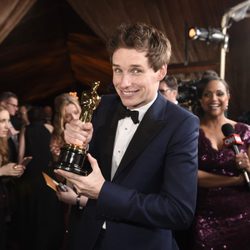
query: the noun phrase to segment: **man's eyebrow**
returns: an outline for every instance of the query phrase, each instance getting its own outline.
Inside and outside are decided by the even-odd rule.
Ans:
[[[131,67],[141,67],[141,65],[136,64],[132,64]]]
[[[128,66],[130,67],[128,68],[134,68],[132,67],[137,68],[141,68],[142,66],[137,64],[133,64]],[[116,64],[115,65],[113,62],[112,67],[120,67],[120,65]]]

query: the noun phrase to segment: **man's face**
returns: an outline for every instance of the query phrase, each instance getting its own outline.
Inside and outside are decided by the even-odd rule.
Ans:
[[[18,100],[15,98],[11,97],[7,99],[5,103],[6,108],[11,116],[14,116],[18,110]]]
[[[155,72],[152,68],[149,67],[148,60],[146,56],[146,52],[139,52],[134,49],[119,48],[121,49],[116,50],[112,57],[113,83],[116,90],[121,99],[123,105],[131,109],[137,108],[145,105],[154,99],[157,93],[159,82],[166,72],[166,67],[163,66],[162,68]]]
[[[172,102],[176,103],[177,91],[169,88],[166,83],[162,82],[160,82],[159,89],[159,90],[164,97],[168,100]]]

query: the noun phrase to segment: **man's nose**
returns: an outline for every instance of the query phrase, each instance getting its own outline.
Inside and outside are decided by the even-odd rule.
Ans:
[[[130,82],[130,78],[128,74],[123,74],[121,78],[120,85],[121,87],[125,87],[129,86],[131,81]]]

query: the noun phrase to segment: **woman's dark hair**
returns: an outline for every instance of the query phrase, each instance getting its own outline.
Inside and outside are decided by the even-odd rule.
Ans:
[[[225,87],[228,94],[229,94],[229,86],[226,81],[220,78],[219,76],[215,75],[208,75],[202,78],[201,79],[198,83],[197,88],[197,93],[198,99],[201,99],[202,96],[204,91],[208,84],[210,82],[214,80],[216,80],[222,82]]]
[[[202,97],[205,89],[210,82],[216,80],[222,82],[225,87],[228,95],[229,93],[229,86],[227,82],[219,77],[217,74],[204,74],[202,78],[200,80],[197,85],[197,101],[196,108],[195,106],[194,112],[197,116],[202,117],[204,114],[204,112],[200,104],[200,101],[199,101]]]

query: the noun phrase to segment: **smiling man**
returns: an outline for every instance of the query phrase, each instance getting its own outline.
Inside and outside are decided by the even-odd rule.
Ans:
[[[65,136],[66,143],[80,144],[85,148],[89,142],[89,151],[88,158],[93,171],[87,176],[82,176],[56,169],[56,173],[63,176],[71,182],[79,195],[75,204],[81,204],[82,200],[88,199],[84,210],[72,212],[72,224],[70,230],[70,236],[69,249],[132,250],[141,250],[152,249],[163,250],[179,249],[172,235],[172,230],[188,228],[192,220],[195,208],[197,180],[197,143],[199,123],[197,118],[189,112],[166,100],[162,95],[158,94],[159,82],[166,74],[171,52],[171,46],[165,35],[158,30],[146,24],[137,23],[133,25],[120,25],[109,41],[108,45],[113,71],[113,82],[117,95],[103,96],[91,123],[84,124],[80,121],[74,121],[66,125]],[[63,192],[66,197],[68,192]]]

